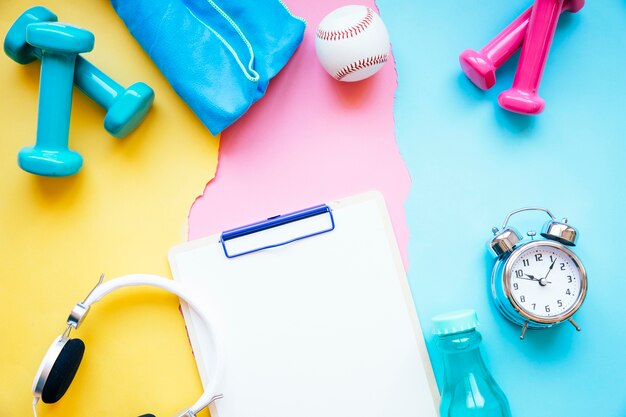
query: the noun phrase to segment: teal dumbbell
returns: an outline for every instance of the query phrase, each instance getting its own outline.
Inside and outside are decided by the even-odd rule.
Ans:
[[[74,77],[74,82],[79,89],[107,111],[104,121],[104,128],[115,137],[122,138],[134,130],[142,121],[150,109],[154,99],[154,91],[147,85],[141,82],[135,83],[126,89],[105,74],[92,64],[82,57],[77,56]],[[57,22],[57,16],[47,8],[40,6],[36,6],[25,11],[14,23],[5,37],[4,46],[5,53],[15,61],[21,64],[27,64],[41,57],[41,51],[26,42],[26,29],[29,24],[43,22]]]
[[[21,168],[33,174],[49,176],[66,176],[75,174],[82,167],[82,156],[68,148],[68,140],[72,99],[72,91],[76,54],[91,51],[94,45],[94,37],[91,32],[77,27],[55,22],[32,23],[26,27],[26,41],[31,45],[41,50],[41,68],[36,146],[24,147],[18,154],[18,162]]]

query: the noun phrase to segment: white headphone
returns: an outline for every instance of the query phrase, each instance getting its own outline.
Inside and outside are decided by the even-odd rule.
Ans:
[[[45,403],[55,403],[65,394],[75,375],[81,362],[85,347],[82,340],[75,338],[70,340],[69,335],[72,328],[77,329],[92,305],[108,294],[118,289],[131,286],[148,286],[161,288],[175,294],[184,301],[197,313],[211,340],[213,359],[213,377],[201,397],[183,413],[177,417],[193,417],[212,402],[222,396],[217,393],[217,384],[220,379],[222,368],[222,356],[220,344],[206,312],[201,307],[201,303],[194,299],[192,291],[181,284],[166,278],[153,275],[135,274],[121,277],[103,283],[103,277],[83,302],[77,304],[72,310],[67,320],[68,326],[64,332],[54,340],[40,365],[33,383],[32,391],[34,396],[33,405],[33,410],[36,417],[36,405],[40,399]],[[153,416],[146,414],[140,417]]]

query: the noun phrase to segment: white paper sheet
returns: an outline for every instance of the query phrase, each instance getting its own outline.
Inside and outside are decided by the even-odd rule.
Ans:
[[[170,253],[170,264],[175,279],[193,287],[195,292],[210,304],[225,347],[225,368],[220,387],[224,396],[211,407],[212,417],[436,417],[439,399],[431,367],[384,201],[377,192],[329,203],[335,220],[336,230],[282,246],[230,259],[225,257],[218,235],[176,246]],[[211,370],[206,362],[208,346],[198,332],[193,312],[182,308],[203,383],[208,381]]]

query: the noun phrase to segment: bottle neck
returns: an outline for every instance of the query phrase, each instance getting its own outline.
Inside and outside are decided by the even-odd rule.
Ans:
[[[470,331],[443,336],[439,338],[437,345],[444,355],[444,373],[446,381],[455,381],[460,377],[469,373],[482,372],[485,368],[479,349],[482,338],[480,334],[475,329]]]

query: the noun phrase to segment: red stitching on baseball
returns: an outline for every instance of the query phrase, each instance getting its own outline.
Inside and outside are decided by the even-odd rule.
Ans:
[[[370,26],[373,20],[373,11],[369,8],[367,8],[367,12],[365,17],[361,21],[356,24],[341,30],[337,30],[329,31],[321,29],[317,29],[317,37],[323,40],[335,41],[352,37],[360,33]]]
[[[346,66],[341,69],[335,73],[335,79],[340,80],[348,75],[365,68],[375,65],[385,63],[388,59],[388,54],[382,54],[378,55],[361,59]]]

